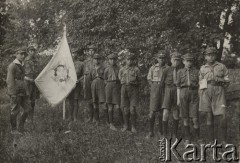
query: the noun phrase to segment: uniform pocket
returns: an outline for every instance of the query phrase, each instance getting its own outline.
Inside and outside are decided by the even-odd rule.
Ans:
[[[224,71],[222,69],[218,69],[216,73],[215,71],[216,76],[219,77],[223,77],[224,75]]]
[[[130,82],[133,81],[137,80],[136,79],[136,74],[133,72],[131,72],[130,77]]]
[[[187,81],[187,76],[188,75],[184,74],[180,76],[180,82],[184,82]]]
[[[159,76],[159,71],[158,70],[154,70],[153,73],[153,77],[155,78]]]

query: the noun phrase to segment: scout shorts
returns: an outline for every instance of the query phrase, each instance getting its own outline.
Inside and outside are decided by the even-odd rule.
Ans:
[[[120,95],[121,87],[120,83],[114,82],[107,82],[105,89],[106,97],[106,103],[111,104],[120,105],[120,100],[121,96]]]
[[[180,117],[185,118],[198,118],[198,112],[199,102],[198,89],[181,88],[180,93]]]
[[[153,82],[151,86],[150,97],[150,111],[159,111],[157,110],[161,109],[163,99],[164,95],[164,87],[162,87],[162,85],[156,82]]]
[[[85,75],[84,78],[83,84],[84,98],[86,100],[91,100],[92,99],[92,95],[91,92],[92,94],[91,89],[91,78],[89,74],[87,75]]]
[[[71,92],[68,97],[69,98],[77,100],[80,99],[81,89],[81,83],[80,82],[76,84],[76,86]]]
[[[121,107],[134,107],[138,106],[139,96],[139,87],[138,85],[130,84],[129,85],[123,84],[121,88]]]
[[[169,110],[173,109],[177,109],[177,87],[173,86],[171,87],[165,87],[165,91],[164,98],[162,106],[163,109],[169,109]]]
[[[206,112],[212,112],[214,116],[215,115],[221,115],[225,114],[226,105],[225,92],[223,87],[221,86],[216,86],[209,84],[208,84],[206,89],[200,90],[199,95],[200,100],[199,105],[199,111]]]
[[[105,91],[105,84],[103,79],[97,78],[95,79],[94,79],[91,85],[92,97],[93,102],[96,103],[102,103],[106,102]]]

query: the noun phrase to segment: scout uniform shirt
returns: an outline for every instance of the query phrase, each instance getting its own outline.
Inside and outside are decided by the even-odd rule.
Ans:
[[[79,99],[81,93],[81,89],[83,76],[84,71],[83,73],[84,66],[83,62],[79,61],[75,61],[74,64],[77,76],[77,81],[76,86],[69,95],[68,98],[73,99]]]
[[[131,84],[137,85],[139,84],[140,72],[139,68],[134,66],[128,67],[129,66],[125,66],[121,68],[119,74],[119,78],[121,82],[121,84],[128,84],[126,85]]]
[[[74,64],[77,76],[78,81],[76,82],[79,82],[83,76],[84,72],[84,63],[80,61],[76,61],[75,63],[74,61]]]
[[[119,67],[117,65],[111,66],[112,65],[108,66],[105,70],[104,77],[105,80],[110,82],[113,81],[118,81],[119,80],[118,77],[119,71]]]
[[[226,80],[229,80],[228,74],[228,70],[227,70],[226,66],[221,63],[217,62],[216,62],[211,66],[207,64],[202,66],[200,70],[199,79],[199,80],[206,79],[207,81],[211,81],[222,82]]]
[[[165,86],[170,86],[168,87],[176,86],[177,82],[177,73],[179,69],[180,68],[175,68],[171,66],[172,67],[166,67],[168,68],[164,69],[162,78],[164,79],[162,81],[164,82]]]
[[[101,65],[95,65],[91,72],[91,77],[92,81],[91,86],[92,95],[92,99],[95,104],[95,102],[99,102],[101,103],[106,101],[105,92],[104,74],[104,72],[105,68]]]
[[[134,66],[131,67],[125,66],[121,68],[119,74],[119,78],[121,82],[122,85],[121,90],[121,107],[134,107],[138,106],[139,98],[139,88],[140,72],[139,68]]]
[[[91,78],[90,73],[93,68],[94,64],[93,65],[93,61],[92,59],[88,59],[84,61],[84,72],[83,85],[84,95],[84,99],[88,100],[92,99],[91,90]]]
[[[162,108],[167,109],[172,109],[170,108],[176,109],[177,105],[177,86],[176,88],[177,80],[177,73],[179,69],[180,68],[171,67],[169,67],[165,69],[163,73],[162,82],[164,84],[165,88],[165,93],[163,102],[162,107]]]
[[[91,72],[91,76],[92,80],[93,80],[97,78],[104,79],[104,70],[105,70],[104,66],[100,65],[96,66],[98,65],[95,65]]]
[[[26,95],[26,91],[24,81],[24,70],[23,65],[25,64],[21,63],[18,59],[16,59],[9,65],[8,70],[7,77],[6,81],[8,90],[8,94],[11,95],[17,95],[24,96]]]
[[[107,82],[106,85],[105,89],[106,95],[106,102],[109,103],[117,105],[120,105],[120,89],[121,87],[120,82],[118,77],[119,71],[119,66],[115,65],[114,66],[110,65],[109,67],[105,69],[104,76],[105,81]]]
[[[193,68],[184,68],[179,70],[177,76],[177,87],[180,88],[179,98],[180,106],[180,117],[185,118],[197,118],[198,116],[199,101],[198,90],[198,86],[199,81],[198,78],[199,70],[195,69],[197,68],[191,67]]]
[[[148,81],[156,82],[160,82],[162,78],[163,70],[167,68],[167,66],[165,65],[162,67],[159,66],[159,63],[154,65],[149,69],[149,72],[147,78]]]
[[[147,77],[148,81],[150,81],[152,82],[151,86],[150,95],[150,111],[156,111],[160,109],[161,109],[161,107],[164,95],[164,87],[162,83],[162,81],[163,71],[169,66],[165,65],[161,67],[160,68],[159,64],[154,64],[149,70],[148,76]]]
[[[199,79],[200,83],[202,79],[207,81],[207,88],[200,89],[200,95],[199,93],[200,99],[199,106],[199,110],[205,112],[213,112],[213,115],[220,115],[225,114],[226,102],[225,96],[225,92],[223,87],[225,82],[229,81],[228,72],[227,68],[222,64],[218,62],[215,62],[212,66],[207,64],[202,66],[200,70],[199,77]]]
[[[37,67],[38,66],[37,63],[36,59],[33,57],[34,58],[30,58],[28,55],[24,61],[25,77],[25,79],[33,82],[35,78],[36,78],[38,74]]]
[[[177,87],[181,88],[185,87],[189,87],[193,88],[198,89],[199,78],[198,76],[199,72],[200,71],[195,68],[192,68],[188,69],[186,68],[182,68],[184,69],[180,69],[177,74]]]

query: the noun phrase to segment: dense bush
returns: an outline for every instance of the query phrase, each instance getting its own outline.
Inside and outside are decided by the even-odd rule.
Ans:
[[[3,84],[6,73],[6,67],[10,61],[10,55],[13,55],[17,49],[24,48],[30,44],[34,44],[38,47],[38,51],[41,52],[47,49],[54,49],[60,39],[62,34],[63,24],[67,24],[68,41],[71,48],[83,48],[92,43],[98,47],[98,51],[106,56],[111,52],[118,52],[123,49],[128,48],[136,52],[142,71],[146,74],[147,70],[153,61],[153,55],[160,49],[165,49],[169,53],[172,51],[177,50],[183,53],[190,52],[194,53],[196,57],[196,65],[200,66],[203,62],[203,57],[202,53],[205,45],[209,45],[218,46],[219,50],[218,61],[223,58],[228,67],[234,68],[238,67],[240,35],[239,25],[240,21],[239,12],[239,1],[235,0],[199,0],[201,1],[193,0],[131,0],[127,1],[119,0],[109,0],[105,1],[95,0],[13,0],[1,0],[0,13],[1,24],[0,59],[1,63],[0,70],[1,76],[0,83]],[[224,50],[224,39],[229,37],[230,45],[229,51]],[[44,66],[46,63],[41,62]],[[231,54],[235,54],[233,58]]]

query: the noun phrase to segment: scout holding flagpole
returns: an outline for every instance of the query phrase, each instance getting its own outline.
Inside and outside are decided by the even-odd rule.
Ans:
[[[64,100],[76,85],[77,80],[77,76],[76,72],[70,51],[67,40],[66,35],[66,25],[64,28],[62,40],[61,41],[56,52],[51,59],[44,69],[42,71],[35,80],[36,85],[39,89],[43,96],[51,105],[51,106],[55,106],[59,104],[64,101]],[[65,107],[63,107],[63,112],[65,112]],[[63,118],[65,118],[65,114],[64,113]]]

